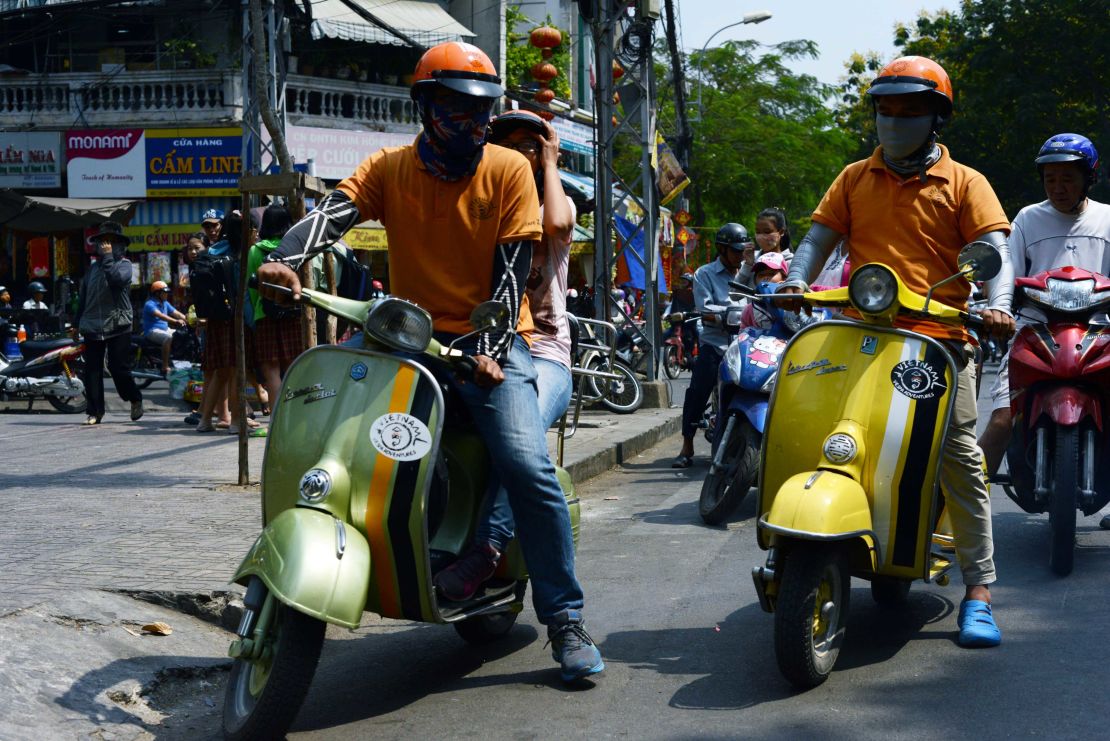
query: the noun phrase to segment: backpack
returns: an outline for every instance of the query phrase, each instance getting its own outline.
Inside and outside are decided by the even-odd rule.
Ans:
[[[191,264],[189,277],[194,306],[198,317],[206,319],[229,319],[233,317],[234,295],[231,289],[232,279],[232,268],[230,256],[215,256],[203,252]]]
[[[340,278],[336,289],[339,296],[360,301],[366,301],[370,299],[374,289],[372,285],[373,277],[371,269],[357,260],[354,250],[335,250],[336,256],[341,265]]]

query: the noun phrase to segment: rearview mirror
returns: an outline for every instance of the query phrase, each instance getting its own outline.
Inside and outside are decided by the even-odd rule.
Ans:
[[[1002,266],[1001,256],[996,247],[986,241],[975,241],[966,245],[958,255],[957,262],[961,272],[968,280],[981,281],[988,281],[994,278],[999,272]]]
[[[469,321],[476,330],[485,331],[493,329],[501,329],[507,326],[509,318],[509,308],[504,304],[497,301],[487,301],[477,305],[470,315]]]

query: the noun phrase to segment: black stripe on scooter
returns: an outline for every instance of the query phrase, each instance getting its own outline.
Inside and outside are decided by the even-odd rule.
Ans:
[[[930,399],[917,400],[901,479],[898,486],[898,509],[894,543],[892,553],[892,565],[912,568],[919,550],[918,537],[922,493],[927,486],[926,480],[932,473],[927,469],[942,395],[938,395]],[[944,352],[931,343],[926,345],[924,361],[934,368],[944,370],[948,364]]]
[[[417,483],[420,467],[426,459],[402,462],[398,464],[388,519],[388,526],[394,555],[401,609],[405,618],[416,620],[424,619],[421,608],[419,577],[424,564],[416,560],[423,557],[426,552],[426,544],[422,544],[418,554],[409,529],[409,518],[417,496]],[[424,374],[419,374],[411,407],[408,413],[427,424],[430,416],[435,397],[434,389]]]

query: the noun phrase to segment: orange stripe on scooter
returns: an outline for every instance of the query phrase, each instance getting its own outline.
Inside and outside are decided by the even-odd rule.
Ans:
[[[397,467],[398,462],[378,452],[375,460],[369,488],[365,525],[372,557],[372,567],[378,587],[382,616],[400,617],[400,602],[391,544],[388,532],[388,510],[389,492]],[[402,367],[397,372],[387,412],[404,412],[408,410],[417,375],[413,369]]]

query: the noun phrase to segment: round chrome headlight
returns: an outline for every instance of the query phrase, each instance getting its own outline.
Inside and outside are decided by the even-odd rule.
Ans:
[[[377,301],[370,310],[365,321],[364,330],[374,341],[403,351],[415,353],[425,350],[432,338],[433,327],[431,317],[425,310],[413,303],[400,299],[391,297]]]
[[[853,305],[861,312],[871,314],[880,314],[886,311],[894,302],[897,296],[897,280],[892,272],[887,268],[880,265],[867,265],[855,272],[852,276],[849,283],[849,298]]]
[[[834,433],[827,438],[823,447],[823,452],[827,460],[835,464],[845,464],[851,461],[857,455],[857,445],[854,439],[850,435],[843,433]]]
[[[299,493],[302,500],[312,504],[316,504],[324,500],[332,490],[332,477],[326,470],[319,468],[313,468],[306,472],[300,481]]]

